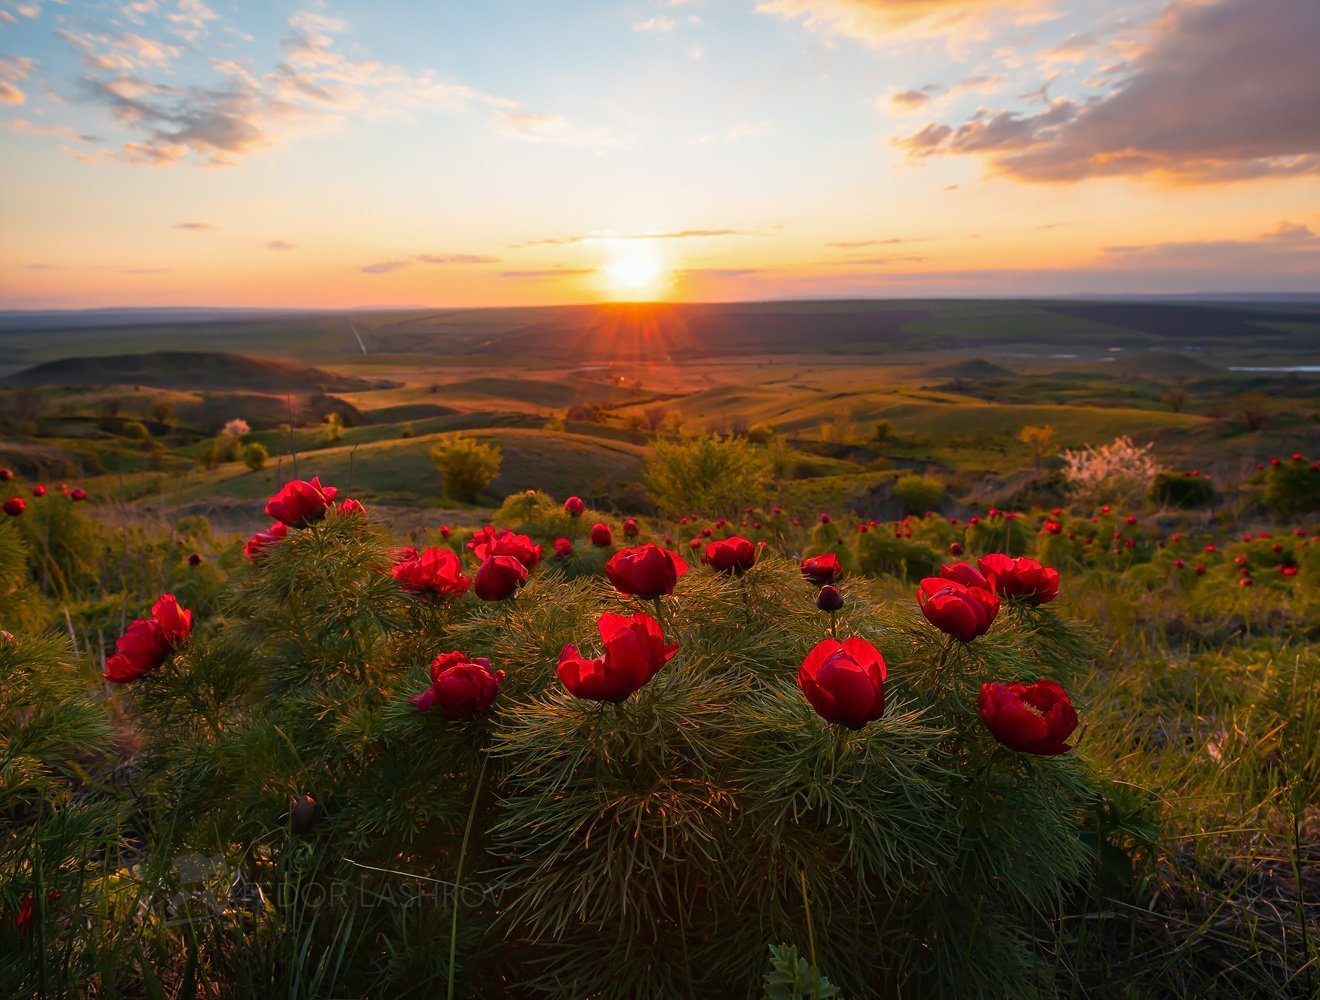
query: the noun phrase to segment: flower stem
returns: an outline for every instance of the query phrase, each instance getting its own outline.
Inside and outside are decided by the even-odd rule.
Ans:
[[[477,808],[488,761],[488,756],[483,755],[482,765],[475,787],[456,868],[454,888],[455,894],[451,922],[449,949],[447,994],[448,1000],[454,1000],[455,995],[456,951],[456,938],[460,900],[462,869]]]

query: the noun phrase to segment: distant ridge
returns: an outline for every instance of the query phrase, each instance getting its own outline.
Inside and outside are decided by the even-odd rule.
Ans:
[[[1017,373],[981,358],[971,358],[963,360],[929,367],[922,373],[928,376],[946,378],[989,378],[1012,377]]]
[[[238,390],[252,392],[352,392],[391,387],[398,384],[384,380],[369,380],[276,360],[223,352],[163,351],[159,352],[62,359],[45,363],[14,373],[3,380],[4,384],[28,386],[49,385],[96,385],[119,384],[190,390]]]
[[[1116,358],[1113,363],[1104,365],[1105,373],[1111,373],[1165,377],[1188,376],[1200,376],[1224,374],[1223,369],[1186,354],[1172,351],[1153,349]]]

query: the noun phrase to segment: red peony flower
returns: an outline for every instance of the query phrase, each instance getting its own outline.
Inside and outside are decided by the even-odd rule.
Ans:
[[[47,493],[47,487],[42,484],[38,484],[31,491],[33,496],[39,498],[45,496]]]
[[[191,633],[192,614],[189,610],[182,608],[173,595],[168,593],[162,595],[151,608],[151,617],[159,623],[172,649],[176,648],[186,640]]]
[[[556,539],[553,544],[556,559],[565,559],[569,557],[573,554],[574,548],[573,543],[570,539],[561,537]]]
[[[245,546],[244,554],[250,561],[270,553],[264,552],[266,548],[279,542],[288,536],[288,528],[284,523],[276,521],[270,528],[256,533]]]
[[[579,517],[585,511],[586,507],[585,503],[577,496],[571,496],[564,502],[564,511],[571,517],[575,519]]]
[[[964,547],[961,543],[954,541],[956,542],[951,543],[949,547],[950,554],[956,557],[962,555],[964,551]]]
[[[26,506],[25,501],[19,497],[12,497],[4,501],[3,506],[3,510],[6,515],[14,517],[20,516],[24,513]]]
[[[604,523],[596,523],[590,528],[589,537],[592,544],[598,547],[609,547],[612,543],[612,535],[610,527]]]
[[[677,644],[666,645],[660,625],[650,616],[640,613],[630,617],[604,612],[598,620],[598,629],[604,645],[604,654],[594,659],[584,658],[574,644],[566,645],[561,652],[557,673],[565,687],[576,697],[588,700],[620,702],[647,683],[677,651]]]
[[[315,476],[311,481],[292,480],[267,502],[265,509],[267,515],[293,528],[302,528],[324,517],[327,509],[339,491],[334,487],[324,487]]]
[[[979,568],[1000,595],[1023,598],[1034,604],[1049,603],[1058,595],[1059,575],[1056,569],[1045,567],[1035,560],[1025,557],[1014,558],[1001,554],[991,554],[977,560]]]
[[[533,569],[540,561],[542,554],[541,546],[533,543],[529,536],[517,534],[507,529],[496,530],[490,525],[473,534],[466,547],[482,562],[493,556],[511,556],[517,559],[529,570]]]
[[[0,468],[0,481],[8,481],[13,478],[14,474],[9,468]]]
[[[968,586],[942,576],[922,579],[917,594],[920,608],[925,617],[938,629],[964,643],[987,633],[999,610],[1000,599],[994,591],[980,586]]]
[[[187,561],[190,566],[195,566],[200,565],[204,558],[199,553],[195,552],[190,554]]]
[[[704,561],[718,572],[735,575],[740,575],[748,570],[754,565],[756,558],[756,548],[750,540],[739,536],[732,536],[726,539],[709,543],[705,549]]]
[[[842,642],[829,638],[818,644],[805,658],[798,672],[798,683],[805,696],[817,713],[828,722],[843,725],[856,730],[883,716],[885,704],[884,683],[888,672],[882,656],[871,644],[860,638],[853,637]]]
[[[191,630],[191,612],[179,606],[173,595],[165,594],[152,606],[152,618],[134,620],[116,642],[116,653],[107,659],[103,677],[113,683],[131,683],[157,669],[173,651],[186,640]]]
[[[994,592],[994,583],[977,569],[966,562],[959,562],[951,565],[942,565],[939,576],[943,579],[957,583],[969,588],[978,588]]]
[[[83,502],[87,497],[87,491],[80,487],[70,491],[69,495],[72,501],[77,502]]]
[[[640,530],[637,521],[633,518],[627,518],[623,524],[623,531],[626,537],[632,538],[638,535]]]
[[[414,558],[403,561],[392,568],[391,573],[404,591],[427,595],[434,599],[450,599],[460,597],[471,585],[473,580],[463,575],[459,557],[451,550],[431,547],[426,549]]]
[[[1078,718],[1065,691],[1055,681],[1041,680],[1031,684],[994,682],[983,684],[978,700],[980,717],[984,725],[1000,743],[1012,750],[1046,756],[1061,754],[1072,748],[1064,742],[1077,728]]]
[[[470,657],[458,650],[437,656],[430,667],[431,685],[423,694],[411,697],[410,701],[424,712],[438,706],[444,718],[451,721],[486,713],[493,704],[505,675],[503,671],[491,671],[487,658]]]
[[[836,553],[827,553],[822,555],[806,558],[800,565],[800,571],[804,579],[816,586],[820,586],[837,581],[843,574],[843,570]]]
[[[355,499],[350,498],[340,502],[337,508],[337,513],[346,516],[359,515],[366,516],[366,509],[363,504]]]
[[[509,598],[527,581],[529,574],[527,567],[516,557],[507,555],[495,555],[485,559],[475,574],[474,594],[480,599],[486,601],[500,601]]]
[[[610,581],[621,593],[649,599],[672,593],[677,581],[687,570],[687,563],[676,553],[652,543],[618,551],[606,563],[605,572]]]
[[[816,603],[818,609],[828,612],[837,612],[842,608],[844,602],[841,592],[835,587],[831,585],[824,585],[817,594]]]

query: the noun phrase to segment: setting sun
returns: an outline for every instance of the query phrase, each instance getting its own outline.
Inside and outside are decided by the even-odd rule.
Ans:
[[[608,292],[616,297],[639,298],[663,298],[663,288],[668,272],[664,262],[652,251],[636,247],[623,249],[601,269]]]

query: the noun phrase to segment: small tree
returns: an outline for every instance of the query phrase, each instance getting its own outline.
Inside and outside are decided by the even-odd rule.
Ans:
[[[447,436],[430,448],[430,456],[443,478],[445,495],[462,502],[475,502],[482,490],[497,478],[502,464],[502,451],[498,446],[483,443],[471,437]]]
[[[1248,431],[1257,431],[1263,426],[1268,412],[1265,399],[1260,393],[1247,393],[1237,399],[1237,408]]]
[[[648,490],[663,512],[674,515],[691,512],[711,514],[732,514],[746,498],[756,497],[769,475],[769,462],[765,453],[745,439],[708,434],[685,438],[655,441],[646,467],[645,478]]]
[[[342,440],[344,435],[344,423],[342,415],[337,411],[333,411],[326,415],[324,422],[326,438],[327,442],[333,444]]]
[[[643,411],[643,416],[646,422],[647,429],[653,433],[658,433],[663,427],[670,412],[667,407],[659,405],[649,407]]]
[[[242,449],[242,459],[247,468],[251,471],[258,471],[263,468],[269,457],[268,449],[259,442],[251,442]]]
[[[1167,392],[1163,398],[1165,403],[1169,406],[1174,413],[1180,413],[1186,405],[1187,399],[1187,395],[1184,389],[1180,386],[1174,386]]]
[[[873,424],[872,440],[878,443],[888,441],[892,435],[892,427],[891,422],[887,419],[880,419]]]
[[[1045,453],[1053,444],[1055,437],[1055,428],[1051,425],[1028,425],[1023,427],[1019,433],[1019,440],[1028,447],[1032,454],[1034,467],[1039,472],[1042,467],[1042,460]]]

